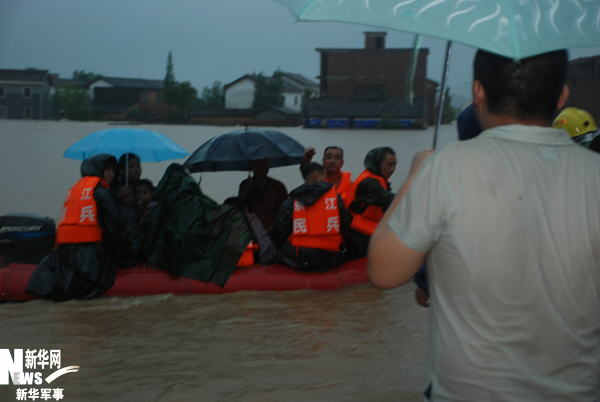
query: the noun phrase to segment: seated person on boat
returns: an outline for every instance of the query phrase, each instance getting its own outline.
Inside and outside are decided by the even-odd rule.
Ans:
[[[326,271],[337,266],[346,260],[347,254],[346,245],[350,241],[349,226],[352,219],[351,215],[346,209],[340,196],[336,191],[333,185],[324,181],[324,167],[317,163],[310,163],[304,166],[303,175],[305,183],[290,192],[290,198],[283,203],[276,220],[272,234],[274,242],[280,249],[280,261],[285,264],[295,269],[308,272],[319,272]]]
[[[76,298],[86,299],[98,296],[111,287],[113,283],[120,256],[130,252],[125,230],[114,195],[109,188],[115,176],[116,160],[113,156],[106,154],[99,154],[83,161],[81,165],[81,178],[70,190],[64,205],[64,215],[58,226],[56,237],[56,247],[39,264],[28,282],[27,291],[39,296],[60,300]]]
[[[364,161],[365,170],[359,175],[352,185],[347,202],[348,208],[353,215],[351,227],[355,232],[356,243],[351,252],[351,258],[365,257],[370,237],[394,198],[389,180],[395,170],[396,164],[396,156],[394,150],[389,147],[381,147],[370,150],[367,154]]]
[[[325,181],[334,185],[335,189],[346,203],[352,185],[351,174],[352,173],[341,170],[344,163],[344,152],[342,148],[338,146],[333,145],[327,147],[324,149],[322,162],[325,170]],[[300,168],[301,170],[311,162],[313,157],[316,153],[314,147],[310,147],[305,150],[305,155]]]

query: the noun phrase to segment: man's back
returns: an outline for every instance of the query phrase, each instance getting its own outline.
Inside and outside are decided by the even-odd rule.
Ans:
[[[534,401],[595,400],[600,394],[600,157],[572,142],[566,133],[542,127],[513,125],[486,130],[478,139],[449,146],[424,165],[390,225],[404,244],[417,250],[426,250],[432,245],[428,258],[432,303],[432,337],[428,366],[436,400],[521,400]]]

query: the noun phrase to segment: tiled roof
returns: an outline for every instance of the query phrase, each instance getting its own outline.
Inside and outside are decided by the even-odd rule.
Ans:
[[[286,72],[282,72],[282,75],[287,78],[291,80],[304,87],[318,87],[319,85],[318,83],[307,78],[300,74]]]
[[[18,81],[37,82],[41,82],[48,79],[48,70],[28,69],[24,69],[20,70],[16,69],[0,69],[0,81]]]

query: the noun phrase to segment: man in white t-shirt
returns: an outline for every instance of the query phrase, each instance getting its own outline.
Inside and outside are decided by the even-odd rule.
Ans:
[[[426,258],[431,291],[430,334],[427,368],[428,397],[435,401],[600,401],[600,156],[574,143],[566,132],[550,127],[556,111],[562,107],[568,95],[565,81],[568,59],[566,51],[552,52],[517,61],[479,50],[474,61],[473,103],[484,130],[477,138],[450,145],[429,157],[430,150],[416,155],[409,176],[372,237],[369,252],[369,276],[375,287],[390,288],[409,282]]]

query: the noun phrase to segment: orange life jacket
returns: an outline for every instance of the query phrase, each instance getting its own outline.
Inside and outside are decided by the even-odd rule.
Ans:
[[[243,267],[250,266],[255,264],[255,259],[254,254],[256,250],[260,247],[252,241],[250,241],[241,255],[236,265],[238,267]]]
[[[62,219],[58,225],[56,236],[56,244],[77,243],[98,242],[102,240],[102,230],[99,225],[98,220],[98,211],[94,195],[95,188],[99,184],[107,187],[106,183],[99,177],[93,176],[86,176],[79,180],[70,190],[64,204],[64,214]]]
[[[346,206],[348,206],[347,199],[349,195],[352,186],[351,173],[349,172],[341,172],[341,177],[340,181],[335,188],[338,194],[340,195]],[[334,184],[332,181],[327,180],[329,183]]]
[[[340,216],[337,201],[337,192],[333,186],[313,204],[309,206],[305,206],[296,200],[294,200],[293,209],[293,229],[288,239],[294,247],[312,248],[321,249],[329,251],[339,251],[342,241],[342,237],[340,233]]]
[[[377,225],[385,213],[382,208],[378,206],[371,205],[366,207],[364,211],[360,214],[352,212],[353,216],[351,227],[359,232],[370,236],[374,232]],[[389,185],[386,179],[381,176],[375,174],[366,169],[357,177],[352,186],[348,200],[348,207],[355,200],[357,188],[364,179],[371,178],[377,180],[384,189],[389,190]]]

